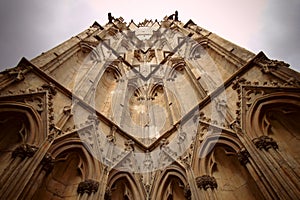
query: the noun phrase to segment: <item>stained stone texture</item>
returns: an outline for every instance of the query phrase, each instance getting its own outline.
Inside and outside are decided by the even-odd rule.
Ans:
[[[22,58],[17,66],[0,72],[0,199],[17,199],[90,200],[95,199],[130,200],[233,199],[298,199],[300,195],[299,143],[300,89],[300,74],[290,69],[283,61],[271,60],[262,52],[255,54],[224,39],[197,25],[191,19],[186,23],[181,22],[177,12],[159,21],[126,22],[109,14],[108,24],[100,25],[96,22],[81,33],[31,60]]]

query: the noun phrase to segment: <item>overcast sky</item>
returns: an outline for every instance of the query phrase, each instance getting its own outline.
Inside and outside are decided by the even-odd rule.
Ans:
[[[31,59],[61,43],[89,27],[96,21],[101,24],[107,23],[107,13],[111,11],[113,16],[117,17],[122,16],[128,23],[132,19],[137,23],[145,19],[162,20],[164,16],[172,14],[177,9],[179,13],[179,19],[184,23],[191,19],[198,25],[213,32],[226,39],[255,53],[262,51],[270,58],[279,60],[283,60],[291,65],[291,67],[300,71],[300,0],[204,0],[184,0],[180,1],[168,0],[126,0],[112,1],[94,0],[90,1],[78,0],[54,0],[50,1],[40,0],[1,0],[0,5],[0,42],[1,46],[0,59],[0,70],[10,67],[14,67],[19,61],[23,57]]]

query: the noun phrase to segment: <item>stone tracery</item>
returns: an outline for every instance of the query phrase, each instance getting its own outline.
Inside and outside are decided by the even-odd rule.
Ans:
[[[146,21],[137,25],[133,21],[127,26],[122,18],[109,17],[109,23],[104,28],[96,23],[85,32],[56,48],[30,61],[23,59],[15,69],[0,73],[0,152],[0,197],[6,199],[47,199],[51,198],[64,199],[177,199],[240,199],[241,197],[263,199],[294,199],[300,196],[299,144],[299,123],[295,120],[299,115],[299,74],[288,69],[286,63],[270,60],[262,53],[256,55],[229,42],[189,21],[186,25],[179,22],[177,13],[160,22]],[[78,85],[75,80],[78,63],[83,66],[77,77]],[[70,69],[69,74],[60,75],[63,69]],[[82,58],[90,52],[87,63]],[[222,75],[215,79],[218,73]]]

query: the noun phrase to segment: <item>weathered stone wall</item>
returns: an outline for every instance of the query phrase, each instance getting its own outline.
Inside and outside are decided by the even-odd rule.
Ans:
[[[262,52],[256,55],[198,26],[190,20],[186,25],[178,20],[178,12],[160,22],[146,20],[138,25],[131,21],[127,26],[121,18],[109,18],[109,23],[102,27],[95,22],[90,28],[30,61],[22,59],[18,66],[0,73],[0,199],[78,199],[82,200],[103,199],[215,199],[297,199],[300,195],[299,145],[300,77],[299,73],[289,69],[285,62],[268,59]]]

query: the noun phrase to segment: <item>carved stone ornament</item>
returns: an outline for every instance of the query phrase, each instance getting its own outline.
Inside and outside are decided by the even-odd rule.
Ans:
[[[97,116],[95,115],[89,115],[88,118],[87,122],[88,120],[88,122],[92,122],[96,124],[97,126],[100,122]]]
[[[43,166],[42,169],[47,172],[45,173],[48,174],[53,170],[54,166],[54,160],[50,154],[48,153],[46,153],[42,160],[42,162],[41,162]]]
[[[111,134],[106,136],[108,142],[113,143],[115,143],[116,138],[115,137],[115,136]]]
[[[262,68],[261,69],[263,73],[269,73],[275,70],[280,66],[287,67],[289,67],[289,64],[282,61],[276,60],[272,60],[268,59],[265,55],[261,58],[259,58],[254,61],[262,66]]]
[[[11,77],[14,77],[14,80],[19,81],[23,80],[25,77],[22,70],[20,69],[10,69],[6,71],[9,73],[7,74]]]
[[[162,139],[160,142],[160,147],[161,149],[166,147],[169,143],[169,141],[167,139],[163,138]]]
[[[213,189],[217,188],[217,183],[215,178],[208,175],[204,175],[199,177],[198,178],[197,176],[196,181],[198,188],[206,190],[209,188]]]
[[[78,187],[77,192],[82,195],[82,194],[86,193],[90,195],[92,193],[94,193],[98,191],[99,186],[99,182],[92,180],[89,179],[85,181],[79,183]]]
[[[106,188],[104,196],[104,200],[111,200],[112,193],[110,188]]]
[[[145,160],[143,161],[145,169],[149,169],[148,170],[152,169],[153,165],[153,161],[150,154],[148,150],[147,149],[146,157],[145,155]]]
[[[12,157],[14,158],[19,157],[23,159],[27,158],[25,157],[31,158],[29,157],[33,157],[33,156],[37,150],[38,148],[35,146],[27,144],[23,144],[21,145],[15,149],[12,153]]]
[[[278,148],[277,142],[273,140],[273,139],[268,136],[261,136],[252,140],[256,147],[261,150],[264,149],[267,151],[267,150],[271,148],[275,149],[279,149]]]
[[[135,144],[133,140],[129,139],[130,140],[127,140],[124,142],[125,146],[125,151],[134,151],[134,144]]]
[[[43,84],[42,87],[43,89],[48,90],[51,95],[56,95],[57,91],[56,93],[55,85],[51,83],[47,84]]]
[[[244,84],[246,81],[246,79],[244,78],[236,77],[236,78],[232,83],[232,88],[235,90],[239,88],[240,86],[240,84]]]
[[[250,154],[249,154],[247,150],[243,148],[243,149],[240,150],[237,154],[238,159],[242,165],[246,165],[249,161]]]
[[[191,196],[192,196],[190,188],[189,184],[188,186],[187,184],[184,188],[184,195],[187,200],[191,200]]]

